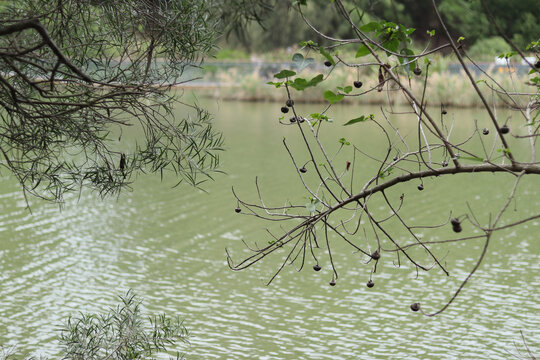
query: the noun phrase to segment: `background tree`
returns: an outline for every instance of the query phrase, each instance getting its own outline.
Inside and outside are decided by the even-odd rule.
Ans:
[[[332,45],[320,46],[312,41],[302,43],[306,53],[318,52],[329,72],[305,79],[291,69],[285,69],[274,75],[276,80],[270,83],[284,93],[285,101],[281,110],[285,115],[279,121],[298,130],[298,140],[305,146],[303,151],[293,151],[284,138],[283,143],[309,199],[309,203],[291,203],[287,200],[265,199],[256,180],[259,202],[247,201],[235,194],[239,203],[236,212],[280,224],[275,228],[269,227],[269,239],[263,245],[246,243],[251,255],[236,263],[228,252],[229,266],[234,270],[244,270],[274,254],[281,254],[281,262],[268,280],[269,285],[286,265],[294,265],[299,270],[309,263],[316,272],[321,270],[324,260],[332,269],[331,287],[337,284],[339,263],[335,261],[336,242],[344,241],[370,270],[368,288],[375,286],[374,276],[381,261],[390,261],[398,267],[405,263],[413,266],[417,272],[436,269],[448,275],[449,271],[437,246],[483,240],[483,247],[475,265],[449,300],[439,310],[423,314],[433,316],[445,310],[454,300],[480,265],[496,232],[540,218],[540,212],[520,213],[518,218],[508,216],[507,211],[517,198],[520,181],[527,175],[540,175],[540,164],[537,160],[538,119],[540,104],[540,64],[538,40],[527,47],[538,56],[534,64],[530,64],[529,93],[505,88],[489,75],[479,84],[468,67],[475,64],[461,47],[461,39],[454,38],[447,28],[434,1],[432,8],[440,24],[445,42],[439,48],[415,54],[411,48],[413,29],[388,21],[355,23],[351,15],[356,11],[341,0],[336,0],[333,5],[355,34],[355,39],[345,39],[319,31],[317,19],[308,19],[303,5],[314,6],[311,1],[295,1],[299,15],[318,36],[324,37]],[[475,209],[468,205],[468,212],[441,214],[439,224],[424,224],[421,219],[409,220],[410,215],[405,212],[408,196],[402,184],[413,181],[418,191],[424,190],[424,178],[439,179],[447,175],[478,174],[487,172],[508,178],[508,188],[492,190],[504,194],[505,199],[498,209]],[[474,124],[474,130],[467,134],[455,133],[452,117],[443,104],[430,104],[426,87],[430,77],[430,54],[448,48],[455,54],[476,96],[480,98],[490,124],[482,129],[474,119],[456,119]],[[324,130],[329,122],[328,110],[346,97],[360,97],[375,90],[388,99],[388,104],[378,115],[361,113],[343,124],[371,133],[387,145],[386,153],[374,154],[362,144],[351,144],[344,136],[336,152],[327,143]],[[371,88],[365,88],[361,79],[324,92],[326,103],[320,112],[300,113],[294,102],[296,92],[308,91],[330,77],[335,66],[345,66],[354,69],[373,68],[379,83]],[[402,133],[399,124],[390,116],[401,114],[418,129],[412,137]],[[495,105],[494,97],[500,97],[515,113],[509,117],[500,117]],[[401,96],[410,104],[407,111],[393,109],[392,98]],[[351,43],[357,47],[357,56],[350,58],[336,50]],[[421,232],[437,232],[438,240],[425,239]],[[413,311],[423,310],[418,302],[411,305]],[[295,54],[299,62],[305,55]],[[491,92],[491,98],[487,98],[485,92]]]
[[[427,30],[436,30],[437,34],[443,31],[429,0],[344,0],[343,4],[350,9],[355,9],[350,15],[353,20],[357,22],[361,19],[366,23],[383,19],[417,29],[410,37],[420,44],[425,44],[429,39],[434,48],[444,43],[444,38],[440,37],[432,38],[427,34]],[[307,39],[326,45],[330,44],[324,37],[311,33],[297,17],[289,1],[275,2],[274,10],[263,21],[264,26],[268,31],[254,27],[240,42],[242,46],[251,51],[264,51],[291,46]],[[487,38],[499,36],[493,22],[484,15],[485,9],[480,1],[452,0],[443,0],[438,3],[441,14],[454,38],[466,35],[468,47],[480,42]],[[503,0],[485,0],[485,4],[493,13],[496,22],[516,45],[524,49],[534,34],[540,33],[540,26],[536,20],[540,13],[540,5],[535,0],[526,0],[516,3]],[[330,1],[320,0],[311,0],[313,5],[304,10],[306,17],[314,21],[320,31],[338,38],[350,38],[355,36],[354,32],[343,19]],[[284,31],[270,31],[278,28]],[[324,20],[319,17],[324,12]]]
[[[190,79],[182,76],[186,67],[199,66],[204,56],[213,48],[215,40],[224,29],[223,23],[241,26],[268,7],[264,1],[247,2],[243,0],[227,1],[160,0],[84,1],[75,0],[43,1],[18,0],[0,3],[0,144],[1,166],[15,175],[25,192],[48,200],[62,201],[64,193],[86,186],[96,190],[102,195],[115,194],[129,185],[135,174],[142,172],[174,172],[180,180],[198,186],[218,168],[222,137],[212,129],[210,114],[194,104],[181,103],[191,109],[191,116],[179,119],[172,110],[180,104],[178,95],[170,91],[172,87]],[[129,127],[139,128],[144,138],[126,140],[122,133]]]

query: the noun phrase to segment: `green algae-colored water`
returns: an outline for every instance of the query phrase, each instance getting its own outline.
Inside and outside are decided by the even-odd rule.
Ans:
[[[242,272],[231,272],[226,264],[225,247],[239,258],[245,253],[241,240],[266,242],[265,227],[280,225],[264,223],[242,213],[236,215],[231,185],[247,200],[257,200],[254,180],[257,175],[265,198],[274,205],[281,205],[288,199],[301,202],[306,196],[281,142],[284,135],[301,158],[300,140],[294,128],[278,125],[279,104],[261,103],[201,101],[215,114],[216,125],[226,137],[226,150],[221,156],[225,173],[204,186],[207,193],[184,186],[173,188],[174,177],[140,176],[134,184],[132,192],[122,194],[119,199],[100,200],[96,194],[83,192],[80,201],[68,200],[64,209],[32,200],[32,215],[25,208],[24,199],[14,179],[4,172],[0,182],[0,344],[18,346],[18,353],[44,354],[56,359],[59,350],[55,339],[57,327],[67,316],[78,312],[103,311],[116,304],[116,296],[131,288],[141,297],[148,312],[162,312],[183,317],[191,335],[187,359],[508,359],[523,330],[530,346],[538,351],[540,338],[540,222],[535,221],[495,234],[484,262],[458,299],[441,315],[430,319],[411,312],[408,305],[419,300],[428,312],[440,308],[471,269],[484,243],[478,241],[434,247],[451,272],[449,278],[436,268],[417,277],[415,269],[405,262],[399,270],[384,254],[374,280],[376,285],[369,290],[365,285],[371,271],[350,248],[336,245],[336,261],[340,277],[335,288],[328,285],[332,277],[327,258],[321,258],[322,271],[314,272],[309,264],[300,273],[288,266],[271,286],[264,285],[279,264],[279,256]],[[409,221],[422,224],[445,222],[450,211],[465,213],[467,200],[484,221],[501,205],[513,182],[512,177],[483,174],[424,179],[424,192],[416,191],[417,183],[401,184],[389,196],[405,193],[407,198],[403,211]],[[385,151],[386,143],[374,135],[374,127],[341,127],[346,120],[361,114],[378,113],[379,109],[343,106],[334,113],[335,123],[325,128],[329,144],[344,136],[375,154]],[[523,180],[509,215],[535,213],[540,207],[539,182],[532,178]],[[463,119],[484,118],[473,110],[449,110],[449,115],[456,119],[455,133],[471,131],[471,124]],[[413,138],[416,127],[403,122],[400,129]],[[426,238],[441,236],[426,230],[421,234]]]

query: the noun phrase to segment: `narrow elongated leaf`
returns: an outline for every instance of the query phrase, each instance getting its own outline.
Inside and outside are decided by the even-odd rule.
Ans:
[[[319,49],[320,53],[329,61],[330,61],[333,66],[336,64],[332,56],[321,46]]]
[[[363,115],[362,116],[350,120],[346,123],[343,125],[346,126],[361,122],[364,122],[372,118],[370,117],[372,116],[367,117]]]

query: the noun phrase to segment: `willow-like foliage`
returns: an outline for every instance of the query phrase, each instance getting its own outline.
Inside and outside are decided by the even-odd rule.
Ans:
[[[172,87],[190,79],[182,76],[187,67],[200,65],[204,55],[213,48],[221,19],[219,15],[213,15],[211,1],[179,0],[164,1],[150,0],[91,1],[66,0],[41,1],[20,0],[4,3],[0,10],[0,166],[16,176],[25,192],[51,201],[62,201],[65,193],[86,186],[96,190],[102,195],[115,194],[129,185],[135,174],[142,172],[174,172],[180,180],[198,186],[217,170],[222,142],[222,136],[213,130],[209,113],[193,104],[186,104],[190,116],[178,118],[172,110],[178,106],[179,97],[170,91]],[[123,136],[128,127],[135,127],[143,137]]]

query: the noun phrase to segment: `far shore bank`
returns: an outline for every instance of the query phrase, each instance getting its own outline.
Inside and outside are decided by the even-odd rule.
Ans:
[[[225,100],[265,102],[282,102],[288,97],[285,88],[277,88],[266,83],[273,80],[273,74],[283,69],[292,68],[292,64],[284,63],[267,64],[266,68],[256,63],[228,63],[224,66],[208,63],[195,81],[187,82],[177,88],[194,90],[203,97]],[[301,91],[291,90],[291,94],[295,101],[305,103],[325,103],[323,93],[328,90],[338,93],[338,87],[352,86],[354,81],[362,81],[362,86],[345,95],[341,103],[378,105],[382,104],[405,105],[409,102],[393,83],[387,82],[380,93],[377,89],[379,83],[377,73],[369,69],[358,72],[342,66],[337,66],[328,77],[330,69],[322,67],[316,67],[304,70],[299,76],[309,78],[323,73],[326,80],[314,87]],[[401,81],[409,83],[413,92],[420,99],[426,86],[425,97],[427,105],[468,108],[484,106],[463,70],[450,64],[443,66],[433,66],[426,83],[425,75],[408,77],[405,73],[401,74]],[[507,96],[499,92],[499,88],[511,89],[513,95],[515,99],[526,104],[531,87],[527,85],[528,77],[527,72],[516,66],[501,67],[492,64],[476,70],[475,79],[491,106],[509,106]]]

